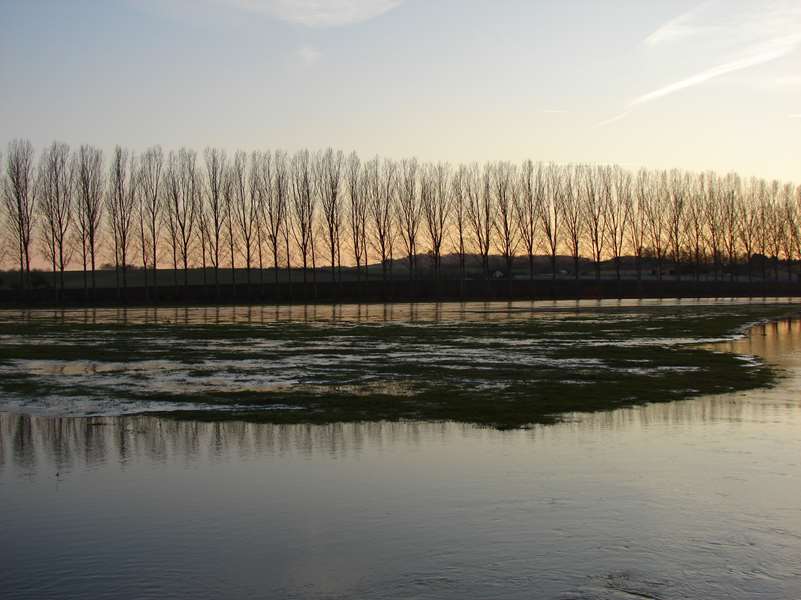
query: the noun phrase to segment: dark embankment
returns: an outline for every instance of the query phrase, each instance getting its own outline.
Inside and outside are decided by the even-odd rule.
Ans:
[[[42,288],[34,290],[0,290],[0,306],[7,308],[63,306],[96,306],[170,304],[193,305],[216,304],[435,301],[615,299],[661,298],[801,297],[801,283],[788,281],[765,281],[623,280],[477,280],[362,281],[324,282],[285,282],[265,284],[162,286],[158,288],[130,287],[125,289],[99,288],[95,290]]]

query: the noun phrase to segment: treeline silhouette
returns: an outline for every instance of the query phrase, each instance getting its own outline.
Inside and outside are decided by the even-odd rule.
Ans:
[[[404,277],[415,279],[513,278],[516,263],[527,261],[527,277],[534,280],[538,255],[548,257],[548,267],[538,273],[555,279],[560,271],[579,279],[582,264],[590,260],[597,280],[605,263],[614,279],[654,278],[733,280],[736,275],[778,280],[783,264],[788,281],[794,279],[793,267],[801,256],[801,189],[790,183],[743,178],[733,173],[638,170],[633,172],[614,165],[497,162],[456,165],[376,158],[365,160],[330,149],[322,151],[227,153],[219,149],[163,151],[158,145],[138,154],[118,146],[106,160],[101,150],[86,144],[75,149],[56,141],[37,156],[29,140],[13,140],[2,160],[3,237],[0,244],[20,272],[14,285],[23,290],[31,288],[31,263],[36,252],[46,261],[62,291],[65,271],[73,265],[82,271],[84,291],[97,288],[97,272],[105,262],[115,270],[114,287],[126,289],[131,268],[143,273],[145,290],[158,285],[189,286],[189,270],[201,269],[204,286],[220,286],[222,269],[239,284],[264,283],[266,269],[286,281],[341,281],[344,268],[357,280],[398,277],[392,267],[402,262]],[[452,269],[443,272],[444,256],[452,256]],[[559,268],[569,256],[572,269]],[[499,269],[490,260],[500,256]]]

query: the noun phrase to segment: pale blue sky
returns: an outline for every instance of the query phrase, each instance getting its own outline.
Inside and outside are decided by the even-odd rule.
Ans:
[[[499,0],[0,0],[0,144],[14,137],[29,137],[39,148],[56,138],[74,145],[90,142],[109,150],[116,142],[140,150],[156,142],[166,147],[215,145],[231,149],[322,147],[329,145],[363,154],[455,161],[495,159],[617,162],[632,166],[725,170],[801,181],[801,3],[796,0],[608,0],[525,1]]]

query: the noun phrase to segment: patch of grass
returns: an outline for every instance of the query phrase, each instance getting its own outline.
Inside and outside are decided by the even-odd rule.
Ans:
[[[268,322],[261,324],[73,323],[34,312],[24,321],[0,316],[0,392],[10,397],[33,399],[38,397],[117,398],[126,402],[163,401],[187,408],[161,413],[175,418],[210,421],[241,420],[277,423],[319,423],[390,420],[450,420],[504,428],[559,421],[565,413],[603,410],[771,385],[779,374],[767,364],[747,364],[736,356],[698,347],[698,343],[729,336],[751,323],[785,316],[794,308],[780,305],[727,305],[568,309],[543,312],[519,311],[503,319],[400,322]],[[80,372],[82,363],[103,367]]]
[[[253,406],[242,410],[208,411],[181,410],[165,413],[175,418],[207,421],[232,420],[279,423],[316,423],[388,420],[450,420],[503,428],[514,428],[536,423],[553,423],[559,421],[564,413],[609,410],[643,403],[668,401],[695,396],[756,388],[772,384],[778,374],[767,365],[746,366],[733,355],[692,349],[674,350],[659,349],[647,352],[649,364],[670,364],[698,369],[690,372],[643,374],[621,373],[614,369],[561,370],[555,369],[534,374],[523,373],[511,367],[490,373],[473,371],[464,372],[466,384],[454,385],[447,381],[422,383],[419,390],[410,395],[360,394],[332,389],[316,394],[288,391],[266,394],[212,394],[204,396],[170,397],[172,401],[198,401],[228,405],[235,402]],[[481,382],[483,389],[476,388],[469,382]],[[496,390],[490,384],[494,382],[500,385]]]

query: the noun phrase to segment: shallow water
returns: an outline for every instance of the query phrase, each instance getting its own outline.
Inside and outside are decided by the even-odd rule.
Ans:
[[[0,411],[56,416],[105,416],[177,410],[301,410],[292,400],[298,396],[367,396],[378,393],[410,397],[427,393],[523,393],[556,379],[578,385],[595,384],[599,373],[616,378],[678,375],[699,370],[695,364],[660,364],[658,355],[637,355],[636,348],[663,348],[701,341],[682,332],[681,321],[714,311],[737,311],[746,300],[494,302],[310,306],[0,311],[0,349],[13,348],[12,354],[0,362]],[[627,357],[604,358],[603,349],[633,349]]]
[[[402,303],[265,305],[261,306],[219,306],[136,308],[91,308],[16,310],[0,309],[0,320],[27,321],[34,319],[48,319],[54,322],[81,324],[175,324],[180,325],[296,323],[326,323],[401,322],[408,323],[440,321],[463,322],[511,321],[529,319],[532,314],[550,314],[552,318],[619,309],[653,309],[678,307],[741,306],[757,302],[761,304],[798,304],[797,297],[750,299],[746,298],[656,299],[525,301],[418,302]]]
[[[68,418],[0,413],[0,588],[3,598],[542,598],[576,599],[687,598],[798,598],[801,590],[801,321],[790,320],[754,328],[748,337],[715,347],[764,358],[782,366],[786,376],[772,389],[574,416],[566,423],[505,432],[450,423],[374,423],[320,426],[177,422],[148,416]]]

